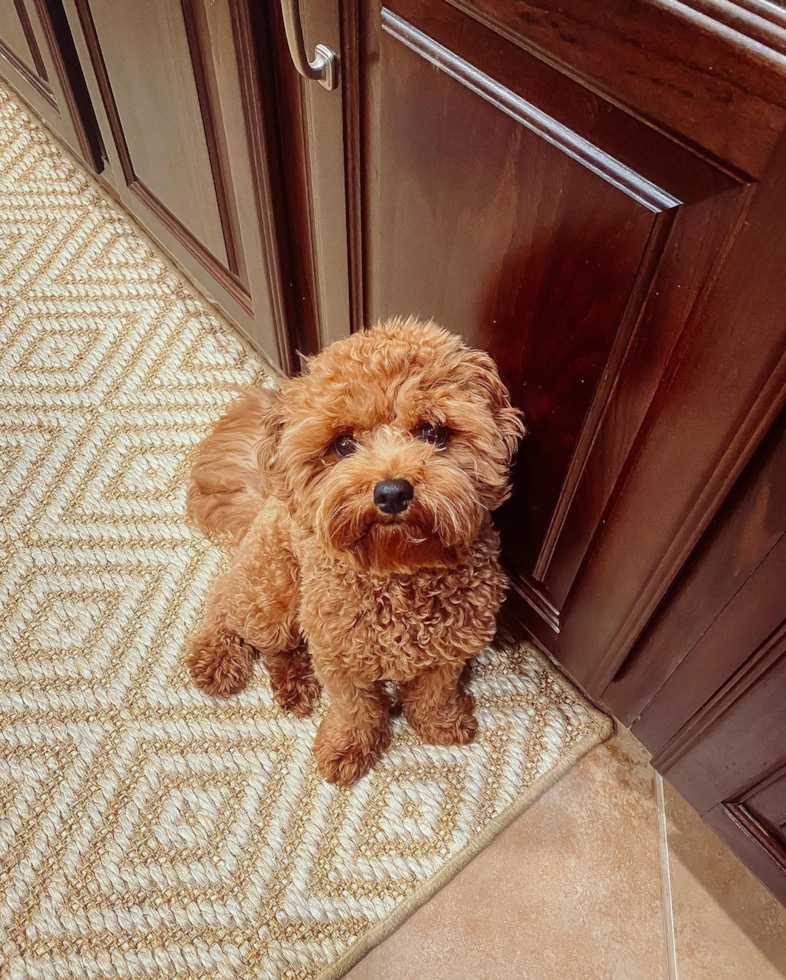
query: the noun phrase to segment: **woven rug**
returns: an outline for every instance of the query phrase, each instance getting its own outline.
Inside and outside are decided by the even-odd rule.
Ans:
[[[375,772],[348,791],[326,785],[317,775],[309,752],[320,716],[300,721],[275,707],[261,669],[246,692],[224,703],[196,691],[183,665],[182,651],[223,556],[183,523],[184,483],[190,449],[231,397],[231,385],[268,382],[260,359],[163,259],[16,102],[0,91],[0,468],[0,608],[0,976],[16,980],[338,977],[453,875],[522,810],[610,731],[610,725],[532,647],[502,635],[477,663],[471,688],[477,700],[480,731],[476,744],[461,748],[424,747],[398,718],[391,749]]]

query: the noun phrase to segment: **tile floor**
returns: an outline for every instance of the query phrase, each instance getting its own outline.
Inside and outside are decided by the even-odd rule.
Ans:
[[[587,756],[446,887],[349,973],[348,980],[384,980],[395,975],[405,980],[779,980],[786,977],[786,910],[760,885],[669,786],[657,783],[645,750],[624,728],[613,739]],[[664,900],[664,881],[671,889],[671,908]]]

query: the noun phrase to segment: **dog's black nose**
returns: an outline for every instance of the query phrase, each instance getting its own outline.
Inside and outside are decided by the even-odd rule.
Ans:
[[[414,487],[405,479],[391,479],[378,482],[374,489],[374,501],[379,510],[386,514],[396,514],[406,510],[414,495]]]

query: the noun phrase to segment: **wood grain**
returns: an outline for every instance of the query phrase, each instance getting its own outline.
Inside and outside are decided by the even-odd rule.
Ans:
[[[722,166],[752,176],[761,176],[786,120],[784,28],[777,20],[750,29],[739,11],[736,19],[714,17],[725,4],[689,4],[652,0],[608,0],[604,4],[582,0],[448,0],[463,11],[558,67],[564,72],[681,141],[714,158]]]
[[[779,270],[786,255],[786,224],[771,219],[786,186],[786,143],[782,144],[749,207],[741,210],[714,277],[709,278],[702,302],[694,308],[631,449],[624,481],[595,540],[592,557],[570,599],[575,611],[569,632],[562,635],[568,669],[578,669],[589,690],[600,696],[620,668],[642,630],[754,452],[775,421],[786,398],[786,333],[782,311],[786,306],[786,288]],[[645,510],[657,515],[657,520],[643,520]]]
[[[371,275],[374,318],[405,310],[436,318],[494,355],[507,385],[526,414],[531,435],[524,443],[517,468],[516,494],[502,518],[510,557],[520,575],[531,575],[556,506],[587,412],[619,331],[626,303],[653,226],[653,209],[664,203],[654,188],[645,202],[644,183],[617,172],[610,178],[611,158],[586,144],[578,160],[572,133],[490,78],[401,21],[388,16],[380,53],[383,78],[379,179],[384,191],[374,220],[375,252]],[[482,151],[483,168],[474,162]]]

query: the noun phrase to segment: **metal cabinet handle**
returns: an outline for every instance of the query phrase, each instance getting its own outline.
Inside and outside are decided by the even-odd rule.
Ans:
[[[323,44],[316,44],[314,61],[309,61],[305,47],[300,12],[299,0],[281,0],[284,25],[291,58],[298,72],[305,78],[317,81],[328,90],[334,90],[338,84],[338,57],[332,49]]]

